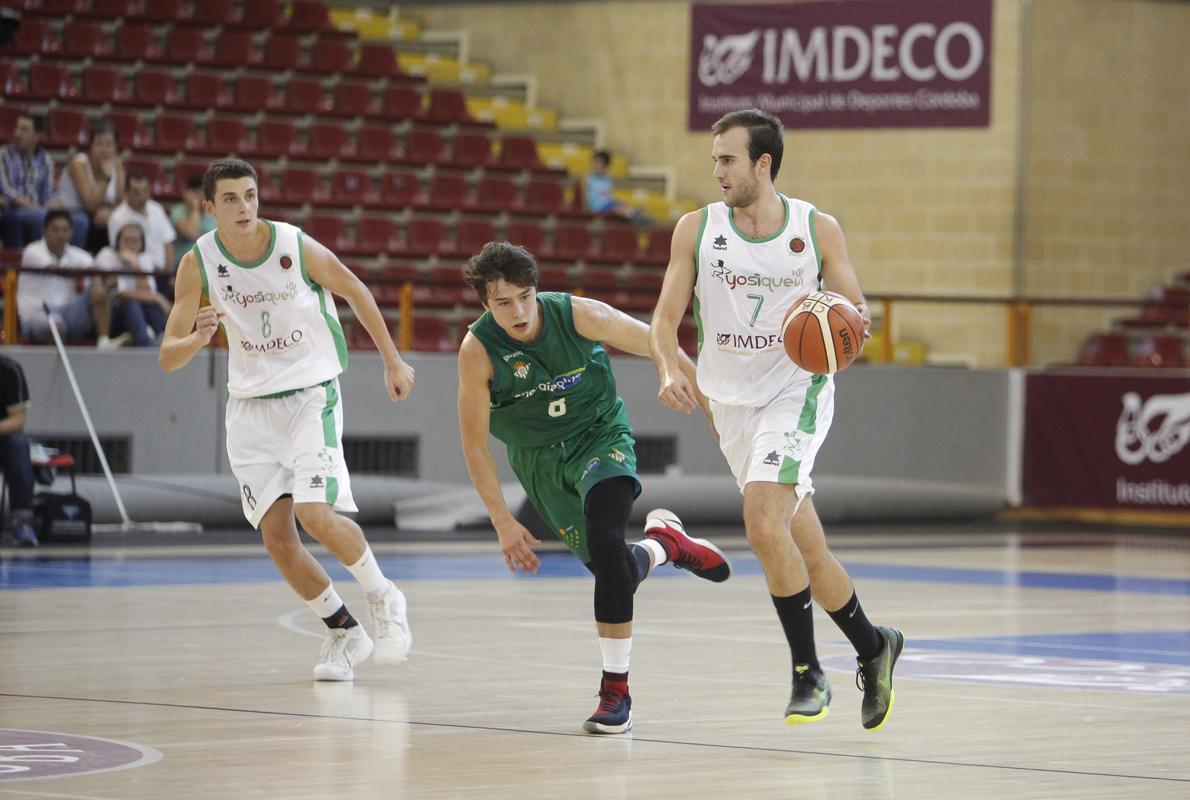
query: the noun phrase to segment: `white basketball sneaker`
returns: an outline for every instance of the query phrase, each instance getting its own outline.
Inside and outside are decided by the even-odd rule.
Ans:
[[[405,661],[412,645],[412,638],[407,618],[405,595],[389,580],[389,586],[385,591],[367,595],[368,614],[371,620],[375,642],[375,660],[377,664],[393,665]]]
[[[373,650],[373,643],[361,625],[357,625],[348,629],[338,628],[330,629],[321,649],[319,662],[314,669],[314,679],[320,681],[352,681],[354,676],[353,667],[366,660]]]

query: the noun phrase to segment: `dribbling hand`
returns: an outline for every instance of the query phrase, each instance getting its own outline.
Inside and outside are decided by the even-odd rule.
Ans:
[[[855,305],[857,311],[859,312],[863,322],[864,328],[864,337],[865,341],[872,338],[870,330],[871,326],[871,320],[867,304],[865,303],[860,303]]]
[[[196,315],[195,322],[195,333],[203,346],[209,343],[214,336],[218,328],[220,315],[213,306],[208,305],[199,309]]]

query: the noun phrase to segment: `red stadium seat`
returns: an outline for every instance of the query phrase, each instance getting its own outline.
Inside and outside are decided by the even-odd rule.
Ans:
[[[397,171],[384,173],[381,178],[380,195],[380,205],[389,208],[407,208],[419,204],[423,198],[420,179],[415,173]]]
[[[299,114],[316,114],[328,111],[330,103],[326,96],[321,82],[317,79],[299,78],[291,78],[286,86],[284,110],[290,113]]]
[[[455,244],[451,251],[451,255],[462,258],[468,258],[477,253],[489,242],[495,241],[497,237],[494,225],[486,219],[461,219],[458,224],[455,239]]]
[[[295,33],[273,32],[265,42],[262,49],[264,50],[263,64],[266,68],[281,71],[295,69],[302,65],[305,51],[302,40],[300,35]]]
[[[350,244],[346,224],[342,218],[334,215],[316,214],[311,214],[301,225],[302,230],[312,238],[334,251],[345,251]]]
[[[488,166],[492,159],[491,143],[488,137],[482,133],[466,133],[460,132],[454,136],[449,165],[468,168]]]
[[[310,63],[310,70],[327,75],[351,72],[354,66],[353,57],[348,41],[339,35],[330,37],[322,37],[316,40],[311,50]]]
[[[373,255],[379,255],[398,251],[400,247],[396,229],[391,216],[382,217],[361,217],[356,224],[354,249],[358,252]]]
[[[240,24],[245,27],[257,30],[269,30],[281,27],[284,23],[280,0],[252,0],[244,3]],[[202,5],[202,1],[195,4]]]
[[[307,132],[307,140],[306,153],[308,157],[319,159],[343,158],[351,153],[351,145],[347,131],[342,124],[333,122],[329,123],[312,123]]]
[[[68,99],[79,96],[79,89],[70,76],[66,68],[56,64],[35,63],[29,66],[29,83],[25,93],[26,98],[37,100]],[[5,138],[12,132],[4,132]]]
[[[372,103],[372,95],[370,87],[366,83],[342,81],[335,86],[329,112],[337,116],[345,116],[352,117],[368,114]]]
[[[425,201],[422,205],[427,208],[444,211],[452,211],[462,208],[466,202],[467,188],[466,180],[461,174],[438,173],[431,179]]]
[[[139,113],[135,112],[113,110],[107,114],[107,119],[117,131],[117,139],[122,147],[130,147],[149,137],[149,133]]]
[[[236,24],[240,19],[234,0],[201,0],[201,2],[195,2],[193,11],[192,22],[207,26],[214,26],[232,24]],[[242,63],[230,59],[227,63]]]
[[[420,314],[414,317],[412,343],[412,350],[416,351],[437,352],[452,352],[458,349],[458,345],[450,335],[446,321],[440,317],[424,314]]]
[[[162,57],[162,49],[153,26],[141,24],[130,24],[126,23],[115,30],[115,45],[111,53],[110,58],[121,61],[158,60]]]
[[[0,86],[3,90],[3,95],[8,102],[26,97],[26,90],[20,70],[14,62],[0,62]],[[7,135],[7,130],[2,134]]]
[[[436,218],[425,217],[419,218],[415,217],[410,219],[406,227],[406,236],[399,253],[404,255],[425,256],[438,253],[443,250],[446,239],[445,227],[443,222]]]
[[[406,133],[404,144],[399,161],[415,164],[419,166],[435,163],[440,163],[446,160],[446,146],[443,137],[435,130],[424,128],[413,128]]]
[[[188,186],[189,182],[193,176],[197,175],[201,176],[205,173],[207,166],[207,162],[194,162],[178,161],[174,168],[174,178],[173,187],[175,192],[180,195],[182,189]]]
[[[145,3],[144,7],[140,14],[145,21],[157,23],[171,23],[188,18],[188,13],[183,0],[152,0]],[[167,49],[169,40],[167,35]]]
[[[428,104],[421,117],[426,121],[441,124],[453,124],[457,123],[474,124],[475,122],[466,105],[464,94],[460,90],[439,88],[430,90]]]
[[[279,174],[280,193],[286,202],[296,204],[312,203],[326,199],[322,188],[322,182],[318,172],[312,169],[292,167],[287,167]]]
[[[99,24],[92,22],[80,22],[76,21],[67,23],[62,27],[62,45],[61,54],[66,57],[74,59],[82,59],[90,57],[99,58],[110,58],[112,53],[111,41]]]
[[[186,77],[185,98],[177,104],[187,108],[202,109],[227,109],[234,106],[234,96],[226,84],[222,73],[208,72],[192,72]]]
[[[338,169],[331,175],[331,187],[330,194],[326,201],[330,205],[347,207],[351,206],[375,203],[378,199],[378,194],[373,187],[371,179],[366,171],[353,169]]]
[[[93,0],[91,7],[87,12],[91,16],[106,19],[113,19],[138,15],[142,13],[141,1],[137,0]]]
[[[150,141],[140,144],[141,149],[164,153],[198,150],[203,148],[204,142],[196,127],[194,119],[189,116],[162,114],[157,117],[154,128],[154,134]]]
[[[519,204],[518,189],[511,178],[497,175],[484,175],[478,183],[474,207],[480,210],[491,212],[501,212],[513,209]]]
[[[173,74],[169,72],[146,69],[141,69],[136,74],[133,81],[133,90],[132,103],[148,107],[160,105],[171,106],[177,105],[182,95],[176,84]]]
[[[400,75],[393,46],[385,42],[359,42],[359,59],[356,71],[360,75],[372,78],[386,78]]]
[[[291,13],[287,23],[289,29],[305,33],[318,32],[331,29],[331,25],[327,5],[319,0],[293,0],[291,7]]]
[[[547,179],[532,180],[526,185],[523,206],[524,210],[537,214],[553,214],[560,213],[566,208],[565,195],[561,183],[555,180]]]
[[[174,25],[167,31],[161,60],[176,64],[197,63],[211,58],[206,39],[206,29],[200,27],[181,25]],[[158,8],[166,3],[151,2],[149,7]]]
[[[161,161],[157,159],[135,157],[124,159],[124,166],[126,175],[130,173],[137,172],[144,174],[150,182],[151,190],[154,195],[160,195],[168,189],[163,166]]]
[[[420,92],[413,87],[399,86],[385,86],[377,112],[383,119],[394,120],[413,119],[420,114],[422,107],[422,98]]]
[[[639,260],[645,263],[655,265],[663,265],[668,264],[670,253],[670,248],[673,232],[672,228],[653,228],[648,233],[648,242],[643,255]]]
[[[252,151],[251,141],[244,121],[237,117],[212,117],[206,125],[207,152],[217,155],[244,155]]]
[[[83,112],[58,106],[50,109],[47,113],[46,118],[47,137],[44,144],[52,148],[62,148],[77,147],[82,149],[88,146],[89,124],[86,116]]]
[[[124,78],[119,70],[105,67],[88,66],[83,68],[81,75],[83,87],[83,94],[92,102],[110,102],[116,104],[121,104],[127,101],[130,96],[130,91]]]
[[[216,67],[231,65],[254,67],[263,65],[263,51],[255,42],[255,33],[251,30],[224,27],[217,36],[208,63]],[[205,6],[206,2],[198,2],[196,8]]]
[[[55,34],[48,21],[35,18],[25,17],[17,30],[12,43],[6,47],[0,49],[0,53],[22,55],[30,55],[34,54],[49,55],[55,54],[61,50],[61,42]]]
[[[593,260],[606,263],[619,263],[632,261],[639,251],[639,242],[636,230],[630,226],[612,225],[605,223],[599,245],[591,256]]]
[[[1123,333],[1113,332],[1092,333],[1083,345],[1078,362],[1081,366],[1096,367],[1106,367],[1125,366],[1129,360],[1129,345],[1127,336]]]
[[[391,127],[384,125],[365,125],[360,126],[356,136],[356,157],[362,160],[372,162],[385,162],[395,155],[395,138]]]
[[[257,131],[257,139],[254,153],[257,155],[276,158],[281,157],[297,156],[305,151],[298,139],[296,127],[292,122],[274,119],[265,119],[259,125]]]
[[[521,246],[536,255],[544,250],[545,242],[545,235],[540,223],[534,220],[514,220],[509,221],[506,231],[506,239],[511,243]]]
[[[536,141],[530,137],[518,136],[505,136],[502,140],[498,163],[501,168],[518,170],[535,168],[541,166],[538,154]]]
[[[555,227],[553,245],[549,252],[552,257],[565,260],[578,260],[588,258],[592,250],[592,242],[589,230],[585,224],[560,224]]]
[[[1138,367],[1179,368],[1187,365],[1182,333],[1153,333],[1142,338],[1132,358],[1132,365]]]
[[[271,80],[263,77],[241,74],[236,79],[233,106],[234,110],[250,113],[254,113],[263,110],[278,110],[281,106],[280,95],[274,88]]]

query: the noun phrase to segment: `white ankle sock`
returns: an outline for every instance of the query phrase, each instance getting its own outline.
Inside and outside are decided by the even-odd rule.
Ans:
[[[388,582],[381,570],[369,546],[365,545],[365,549],[360,559],[355,564],[346,566],[367,594],[384,591],[388,587]]]
[[[324,591],[315,598],[305,601],[308,606],[316,613],[319,618],[324,620],[335,614],[344,604],[331,582]]]
[[[632,642],[632,637],[622,639],[599,637],[599,644],[601,651],[604,671],[620,674],[628,672]]]
[[[649,538],[645,538],[635,544],[646,549],[652,556],[652,566],[650,572],[656,567],[664,565],[668,560],[668,556],[664,547],[660,542]]]

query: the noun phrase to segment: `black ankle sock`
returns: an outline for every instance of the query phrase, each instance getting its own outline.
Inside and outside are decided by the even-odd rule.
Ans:
[[[322,619],[328,628],[336,628],[349,629],[358,625],[358,621],[349,613],[344,603],[333,615]]]
[[[883,640],[866,616],[854,590],[852,596],[841,609],[828,613],[830,617],[851,642],[861,660],[866,661],[880,654],[883,646]]]
[[[802,591],[787,597],[771,596],[791,651],[793,664],[808,664],[815,668],[819,668],[814,639],[811,592],[808,587]]]

